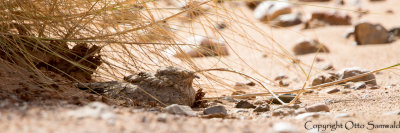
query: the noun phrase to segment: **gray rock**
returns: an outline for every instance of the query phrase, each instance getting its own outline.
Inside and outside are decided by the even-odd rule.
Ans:
[[[370,72],[370,71],[358,67],[355,67],[351,68],[347,68],[340,71],[335,74],[338,76],[338,80],[341,80],[350,77],[365,73]],[[359,78],[348,81],[349,82],[358,82],[363,81],[367,83],[365,84],[370,84],[374,85],[378,84],[376,83],[376,79],[374,75],[375,74],[372,74]]]
[[[378,24],[373,24],[365,22],[364,23],[360,23],[355,26],[354,34],[355,38],[355,42],[356,41],[358,45],[371,44],[382,44],[391,42],[389,40],[390,36],[389,31],[385,29],[382,25]]]
[[[329,53],[329,49],[323,44],[316,40],[305,40],[298,43],[293,47],[293,51],[295,55],[303,55],[318,52],[325,53]]]
[[[192,116],[196,116],[196,112],[195,112],[188,106],[175,104],[171,104],[173,105],[170,105],[165,108],[166,112],[170,113],[171,114],[181,115]]]
[[[270,111],[270,106],[268,104],[265,104],[258,106],[252,111],[257,112],[265,112]]]
[[[338,79],[336,74],[330,73],[326,74],[322,74],[315,77],[314,78],[312,82],[312,86],[320,85],[321,84],[325,83],[332,82]]]
[[[252,104],[245,100],[242,100],[238,102],[235,106],[235,108],[256,108],[256,106]]]
[[[227,111],[224,106],[220,105],[218,105],[216,106],[210,107],[204,110],[203,112],[205,115],[214,114],[222,114],[227,115]]]
[[[325,104],[321,103],[317,104],[315,104],[307,107],[305,108],[307,112],[321,112],[325,111],[323,112],[328,112],[330,111],[329,107]]]

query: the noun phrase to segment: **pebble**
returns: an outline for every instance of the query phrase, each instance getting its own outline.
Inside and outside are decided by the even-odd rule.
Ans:
[[[267,22],[271,20],[273,20],[281,15],[288,14],[292,12],[292,4],[291,4],[288,2],[284,2],[278,1],[280,2],[274,1],[263,1],[255,8],[254,13],[255,18],[261,21]]]
[[[189,106],[183,105],[173,104],[171,105],[170,105],[165,108],[166,112],[167,112],[171,114],[181,115],[192,116],[196,116],[196,112],[194,112]]]
[[[351,25],[351,17],[349,15],[342,12],[336,12],[338,11],[331,12],[317,11],[312,13],[310,21],[322,21],[324,23],[331,25]]]
[[[248,110],[240,109],[236,110],[233,112],[237,113],[244,112],[242,113],[250,112]]]
[[[244,83],[242,83],[236,82],[233,88],[233,89],[238,90],[246,90],[250,89],[249,85],[248,85]]]
[[[283,74],[279,74],[278,76],[274,78],[275,81],[287,79],[289,78],[287,75]]]
[[[272,21],[271,22],[270,24],[274,26],[283,27],[287,27],[297,25],[302,23],[301,16],[301,14],[300,13],[294,14],[295,13],[291,14],[288,14],[282,15],[278,17]]]
[[[365,89],[366,89],[366,84],[363,82],[356,82],[358,83],[354,83],[353,86],[350,87],[350,89],[358,90]]]
[[[262,100],[257,100],[253,103],[256,105],[261,105],[267,102],[268,101]]]
[[[329,49],[323,44],[316,40],[304,40],[299,42],[298,42],[292,49],[295,55],[303,55],[318,52],[325,53],[329,53]]]
[[[225,56],[229,55],[228,49],[225,42],[221,40],[217,40],[212,38],[207,38],[199,36],[189,39],[187,43],[197,45],[197,47],[196,48],[186,47],[182,48],[182,49],[184,53],[181,53],[181,51],[173,50],[169,49],[172,53],[176,53],[173,55],[176,57],[187,57],[185,56],[193,57],[197,57],[216,56]]]
[[[290,108],[278,108],[280,109],[276,109],[272,111],[272,116],[286,116],[295,114],[295,110]]]
[[[273,124],[273,128],[272,128],[274,133],[298,133],[300,132],[295,125],[292,124],[287,122],[278,122]]]
[[[312,105],[311,105],[305,108],[307,112],[329,112],[330,110],[329,108],[326,104],[320,103]]]
[[[166,119],[167,115],[165,114],[161,114],[157,116],[157,121],[160,122],[166,123],[167,121],[167,117]]]
[[[354,34],[355,40],[358,45],[373,44],[382,44],[389,43],[390,41],[390,36],[389,32],[386,28],[379,24],[373,24],[366,22],[362,23],[358,23],[360,24],[355,25]]]
[[[238,101],[229,96],[226,96],[222,99],[220,100],[224,100],[230,102],[236,102]]]
[[[314,86],[319,85],[325,83],[332,82],[336,80],[337,80],[337,76],[336,75],[332,73],[327,73],[329,74],[322,74],[315,77],[314,78],[311,85]]]
[[[238,102],[235,106],[235,108],[256,108],[256,106],[252,104],[245,100],[242,100]]]
[[[330,70],[334,70],[334,68],[332,64],[328,63],[329,64],[324,64],[321,68],[322,70],[326,70],[326,71]]]
[[[220,105],[218,105],[216,106],[210,107],[205,109],[203,112],[205,115],[216,114],[220,114],[227,115],[227,111],[224,106]]]
[[[320,112],[309,112],[301,114],[300,114],[295,117],[295,119],[301,120],[304,119],[312,117],[313,118],[317,118],[321,116],[328,116],[329,114],[330,113]]]
[[[340,91],[340,89],[336,88],[329,88],[331,89],[327,89],[325,92],[328,94],[336,93]]]
[[[346,118],[352,116],[350,114],[346,113],[341,113],[336,115],[335,114],[334,118]]]
[[[270,111],[270,106],[268,104],[265,104],[258,106],[252,111],[257,112],[265,112]]]
[[[283,95],[278,95],[278,98],[284,102],[285,103],[289,103],[297,96],[294,94],[281,94]],[[272,96],[272,97],[269,98],[269,102],[270,101],[274,104],[281,104],[276,98]]]
[[[358,67],[351,67],[353,68],[348,68],[342,69],[342,70],[337,72],[336,74],[338,78],[338,80],[341,80],[350,77],[365,73],[366,73],[371,71]],[[376,79],[374,74],[371,74],[369,75],[355,79],[346,82],[356,82],[365,81],[366,84],[370,84],[375,85],[377,84]]]
[[[282,87],[288,87],[290,85],[288,81],[286,81],[280,80],[279,82],[279,86]]]

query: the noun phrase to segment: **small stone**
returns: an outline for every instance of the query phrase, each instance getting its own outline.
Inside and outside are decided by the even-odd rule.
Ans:
[[[335,0],[335,3],[338,5],[345,5],[345,1],[343,0]]]
[[[315,77],[314,78],[311,85],[314,86],[319,85],[325,83],[332,82],[336,80],[337,80],[337,75],[336,75],[332,73],[327,73],[329,74],[325,74],[319,75]]]
[[[256,108],[256,106],[252,104],[245,100],[242,100],[238,102],[235,106],[235,108]]]
[[[218,105],[216,106],[210,107],[204,110],[203,112],[205,115],[216,114],[222,114],[227,115],[227,111],[224,106],[220,105]]]
[[[357,90],[366,89],[366,84],[363,82],[356,82],[358,83],[354,83],[352,87],[349,88],[351,89]]]
[[[166,116],[167,118],[166,114],[161,114],[157,116],[157,121],[160,122],[166,123],[167,121],[167,120]]]
[[[277,122],[279,123],[275,123],[273,126],[273,132],[276,133],[298,133],[300,132],[295,125],[292,124],[287,122]]]
[[[342,114],[338,114],[333,117],[335,118],[343,118],[350,117],[350,114],[346,113],[340,113]]]
[[[383,44],[388,43],[390,42],[389,38],[390,39],[389,31],[385,29],[386,28],[379,24],[373,24],[366,22],[362,23],[360,23],[355,26],[354,34],[355,38],[355,42],[356,41],[358,45],[371,44]]]
[[[293,47],[293,51],[295,54],[296,55],[303,55],[318,52],[325,53],[329,53],[329,49],[323,44],[316,40],[305,40],[298,43]]]
[[[181,115],[192,116],[196,116],[196,112],[193,111],[189,106],[174,104],[168,106],[164,109],[169,113],[172,114]]]
[[[315,104],[307,107],[305,108],[307,112],[321,112],[325,111],[323,112],[328,112],[330,111],[329,107],[325,104],[321,103],[317,104]]]
[[[253,10],[262,2],[260,1],[246,1],[246,6],[252,10]]]
[[[343,94],[347,94],[352,92],[349,90],[345,90],[341,91],[342,93]]]
[[[302,23],[301,16],[301,14],[299,13],[295,14],[288,14],[282,15],[272,21],[271,22],[270,24],[274,26],[283,27],[287,27],[297,25]]]
[[[265,112],[270,111],[270,108],[268,104],[265,104],[258,106],[252,111],[257,112]]]
[[[375,89],[379,89],[381,87],[377,85],[367,85],[367,88],[370,89],[374,90]]]
[[[328,63],[329,64],[324,64],[321,68],[322,70],[326,70],[326,71],[330,70],[334,70],[334,68],[332,64]]]
[[[295,117],[295,119],[301,120],[312,117],[313,118],[317,118],[321,116],[325,116],[329,115],[329,113],[319,112],[308,112],[306,113],[300,114]]]
[[[320,21],[327,24],[332,25],[351,25],[351,17],[348,15],[344,13],[335,11],[336,12],[322,12],[318,11],[320,12],[313,12],[311,17],[310,21]]]
[[[244,113],[248,112],[248,110],[240,109],[236,110],[235,109],[234,113],[238,113],[243,112]]]
[[[281,94],[283,95],[278,95],[278,97],[281,101],[282,99],[282,102],[287,103],[289,103],[297,96],[293,94]],[[269,98],[269,102],[270,101],[274,104],[281,104],[276,98],[272,96],[272,97]]]
[[[280,80],[279,82],[279,86],[282,87],[288,87],[290,84],[286,81]]]
[[[246,90],[250,89],[248,85],[243,83],[236,82],[233,88],[233,89],[238,90]]]
[[[246,85],[250,86],[254,86],[257,85],[253,82],[249,82],[247,83],[246,84]]]
[[[225,100],[229,102],[236,102],[238,101],[229,96],[226,96],[221,100]]]
[[[329,88],[331,89],[327,89],[325,92],[329,94],[335,93],[340,91],[340,89],[336,88]]]
[[[293,115],[295,112],[295,110],[290,108],[280,108],[272,111],[272,116],[284,116]]]
[[[239,95],[246,94],[246,92],[244,91],[239,90],[237,91],[232,92],[231,96],[232,95]]]
[[[400,27],[395,27],[389,30],[389,32],[390,36],[389,41],[393,41],[397,39],[400,39]]]
[[[196,48],[192,48],[182,49],[183,50],[183,54],[181,51],[174,50],[171,50],[171,51],[174,55],[176,57],[180,58],[189,56],[190,57],[197,57],[216,56],[225,56],[229,55],[228,49],[225,42],[221,40],[218,40],[210,38],[201,37],[197,36],[192,39],[188,39],[188,43],[191,44],[197,45],[197,47]]]
[[[278,80],[282,80],[290,78],[288,76],[284,74],[281,74],[277,76],[277,78],[276,76],[274,80],[277,81]]]
[[[267,103],[263,100],[258,100],[253,103],[256,105],[261,105],[265,103]]]
[[[255,18],[261,21],[267,22],[273,20],[281,15],[288,14],[292,12],[292,4],[291,4],[288,2],[267,1],[263,1],[255,8],[254,13]]]
[[[352,68],[347,68],[340,71],[336,73],[338,80],[340,80],[351,77],[361,74],[371,72],[367,70],[358,67],[354,67]],[[363,81],[367,84],[377,85],[376,80],[376,79],[374,75],[375,74],[371,74],[369,75],[355,79],[348,81],[349,82],[358,82]]]

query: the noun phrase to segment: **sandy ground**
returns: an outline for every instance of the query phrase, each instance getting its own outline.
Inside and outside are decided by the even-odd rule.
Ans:
[[[167,133],[176,132],[235,132],[251,133],[274,132],[279,122],[291,123],[290,129],[300,132],[317,132],[316,129],[310,130],[305,129],[315,125],[325,125],[338,122],[343,124],[358,123],[360,127],[354,126],[350,129],[342,128],[335,130],[328,128],[326,132],[399,132],[400,128],[394,129],[375,129],[369,130],[368,122],[378,124],[390,124],[394,122],[400,123],[400,115],[384,115],[384,113],[400,110],[400,87],[397,69],[393,69],[375,74],[380,89],[374,89],[353,90],[349,93],[343,93],[325,94],[323,90],[301,96],[301,106],[311,105],[315,103],[326,103],[330,109],[329,115],[308,119],[297,119],[293,116],[279,117],[271,116],[271,112],[255,113],[250,109],[239,109],[245,112],[239,112],[233,107],[235,103],[229,102],[224,102],[230,117],[225,119],[217,118],[211,119],[173,115],[164,112],[159,108],[144,108],[112,106],[112,112],[116,114],[116,119],[78,118],[70,117],[67,112],[78,109],[80,104],[85,104],[89,102],[89,97],[67,85],[61,86],[70,97],[56,98],[52,99],[61,99],[45,104],[50,100],[31,98],[34,102],[23,102],[8,100],[18,96],[7,95],[9,91],[18,88],[30,76],[22,77],[14,73],[0,75],[3,90],[1,94],[0,111],[0,132],[81,132],[163,132]],[[272,28],[266,24],[260,23],[252,17],[250,10],[244,7],[240,7],[235,12],[247,14],[250,22],[266,33],[267,37],[262,36],[253,29],[243,29],[245,33],[260,44],[253,46],[245,40],[226,39],[230,43],[232,55],[221,59],[209,58],[201,58],[193,60],[202,68],[230,66],[234,69],[264,80],[272,79],[282,73],[289,76],[290,86],[285,88],[274,87],[274,85],[269,86],[275,91],[289,90],[301,87],[305,82],[310,83],[302,73],[299,68],[288,59],[270,51],[282,51],[276,46],[280,45],[291,53],[291,49],[298,40],[309,38],[315,38],[328,46],[330,54],[317,54],[323,61],[315,63],[311,77],[323,72],[317,69],[328,63],[334,64],[335,71],[345,68],[357,66],[372,70],[392,65],[399,62],[400,40],[389,44],[357,46],[353,44],[354,38],[347,39],[343,37],[346,32],[354,26],[330,26],[306,30],[302,30],[303,25],[286,28]],[[400,10],[396,5],[400,5],[400,0],[388,0],[384,2],[376,2],[372,3],[366,0],[362,0],[362,8],[371,11],[361,18],[357,18],[358,13],[351,11],[344,11],[353,17],[353,23],[364,21],[381,24],[389,29],[395,26],[399,26]],[[210,96],[230,95],[232,88],[213,84],[200,80],[198,82]],[[320,5],[330,7],[337,7],[355,10],[354,6],[337,6],[332,2],[327,3],[313,3],[309,6],[296,7],[306,13],[315,10],[332,10],[327,8],[311,5]],[[220,77],[225,77],[232,82],[231,87],[237,82],[249,82],[242,78],[232,74],[212,72]],[[301,60],[304,68],[308,72],[313,61],[315,54],[294,57]],[[265,91],[258,85],[246,91],[251,92]],[[335,116],[346,112],[351,117],[341,118],[335,118]],[[229,28],[220,32],[225,35],[236,31]],[[239,60],[244,60],[248,65],[239,64]],[[385,13],[388,9],[393,10],[394,14]],[[340,85],[326,88],[338,88],[344,90]],[[50,97],[54,95],[49,94],[36,97]],[[75,96],[81,96],[85,96],[77,101]],[[257,97],[257,100],[267,99],[265,97]],[[273,38],[274,42],[264,38]],[[31,92],[35,94],[43,94],[40,92]],[[219,63],[222,59],[226,64]],[[9,79],[16,79],[17,83]],[[196,109],[199,113],[203,109]],[[350,5],[351,1],[345,1]],[[236,24],[231,24],[233,28]]]

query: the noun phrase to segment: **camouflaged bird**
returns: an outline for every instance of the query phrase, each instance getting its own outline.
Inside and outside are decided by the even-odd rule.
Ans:
[[[142,102],[146,102],[155,101],[154,97],[165,104],[178,104],[192,106],[195,100],[195,91],[192,86],[193,80],[194,78],[198,78],[194,72],[174,67],[169,67],[157,70],[156,74],[152,74],[147,72],[142,72],[128,76],[124,77],[125,82],[115,81],[104,82],[90,83],[79,83],[75,85],[82,90],[86,90],[90,89],[99,93],[103,93],[113,98],[124,97],[132,99],[134,101],[138,100]]]

